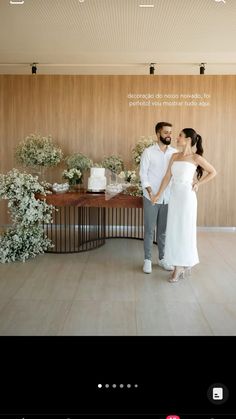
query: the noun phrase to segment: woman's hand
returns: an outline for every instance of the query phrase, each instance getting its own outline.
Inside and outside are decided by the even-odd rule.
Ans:
[[[192,187],[193,191],[197,192],[199,187],[199,183],[200,182],[197,181],[193,182]]]

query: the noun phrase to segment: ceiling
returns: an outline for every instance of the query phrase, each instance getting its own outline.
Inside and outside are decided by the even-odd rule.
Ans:
[[[206,63],[206,74],[236,74],[236,0],[85,0],[25,0],[23,5],[10,5],[9,0],[0,0],[0,74],[31,74],[31,63],[37,62],[37,74],[127,74],[142,75],[149,74],[149,63],[155,63],[155,74],[199,74],[199,63]],[[153,8],[139,8],[139,4],[154,4]]]

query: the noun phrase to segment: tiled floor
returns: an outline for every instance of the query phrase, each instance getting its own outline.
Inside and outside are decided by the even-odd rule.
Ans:
[[[59,255],[45,254],[25,263],[0,264],[0,335],[137,335],[236,335],[236,233],[198,232],[198,248],[201,263],[194,268],[191,276],[175,284],[170,284],[167,280],[169,273],[163,270],[156,264],[157,254],[156,245],[153,249],[153,272],[149,275],[142,273],[143,253],[143,242],[138,240],[118,239],[107,240],[105,246],[89,252],[78,254],[63,254]]]

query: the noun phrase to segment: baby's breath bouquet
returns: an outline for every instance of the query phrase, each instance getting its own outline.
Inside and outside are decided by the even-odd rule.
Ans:
[[[5,175],[0,173],[0,199],[8,199],[8,206],[13,222],[13,226],[0,237],[0,249],[1,247],[0,260],[1,263],[9,262],[18,260],[23,261],[44,252],[47,248],[51,246],[51,242],[44,234],[42,223],[52,223],[52,212],[54,208],[52,205],[48,205],[45,200],[36,199],[35,194],[39,193],[46,196],[47,183],[39,184],[37,176],[35,177],[27,173],[20,173],[17,169],[13,169]]]
[[[137,177],[136,171],[134,170],[124,170],[126,171],[121,171],[118,176],[118,177],[122,179],[126,182],[130,183],[134,183],[136,181]]]
[[[135,165],[137,166],[140,164],[141,156],[145,148],[146,148],[155,144],[156,142],[151,135],[148,137],[141,137],[135,146],[132,150],[132,157]]]
[[[0,235],[0,246],[1,250],[0,257],[0,262],[3,263],[18,261],[24,262],[28,259],[35,257],[36,255],[44,253],[47,249],[51,247],[51,240],[44,236],[42,231],[42,227],[38,225],[34,225],[30,227],[26,227],[19,225],[11,228],[6,232],[2,235]]]
[[[75,168],[70,169],[64,170],[62,175],[64,179],[68,179],[70,185],[73,185],[78,184],[82,182],[82,174],[80,170]]]
[[[65,159],[66,163],[68,169],[63,172],[63,177],[69,179],[70,186],[71,185],[82,184],[83,182],[83,178],[84,172],[88,170],[93,165],[93,161],[88,157],[84,155],[81,153],[74,153]]]
[[[62,159],[63,155],[62,151],[58,146],[54,145],[52,138],[50,135],[48,137],[44,137],[38,134],[32,134],[27,136],[24,140],[20,142],[16,149],[15,155],[18,162],[25,166],[33,166],[31,167],[42,166],[47,167],[52,166],[56,166]]]
[[[124,190],[124,194],[132,196],[142,197],[143,195],[143,191],[142,186],[140,181],[139,181],[137,182],[136,182],[130,187]]]
[[[143,194],[141,183],[139,177],[136,172],[135,170],[125,170],[121,172],[120,172],[118,176],[118,177],[126,182],[126,184],[123,184],[123,191],[126,195],[135,196],[142,196]]]
[[[104,167],[102,163],[103,162],[96,162],[98,163],[93,163],[93,166],[91,167],[96,168],[103,168]]]
[[[75,169],[73,168],[80,170],[83,175],[83,172],[89,169],[93,165],[93,161],[89,158],[81,153],[75,153],[70,156],[69,156],[65,159],[68,169]]]
[[[110,170],[112,173],[119,174],[124,168],[124,164],[123,159],[119,156],[112,155],[109,157],[105,157],[102,162],[102,167],[103,167]]]

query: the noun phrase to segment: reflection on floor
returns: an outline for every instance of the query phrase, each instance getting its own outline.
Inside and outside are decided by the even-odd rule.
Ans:
[[[0,335],[209,335],[236,335],[236,233],[198,232],[198,244],[200,263],[193,269],[191,277],[171,285],[167,280],[169,273],[163,270],[156,264],[157,256],[157,247],[153,246],[153,273],[148,275],[142,272],[143,256],[143,242],[138,240],[120,239],[109,239],[102,248],[79,254],[44,254],[25,263],[0,264]]]

